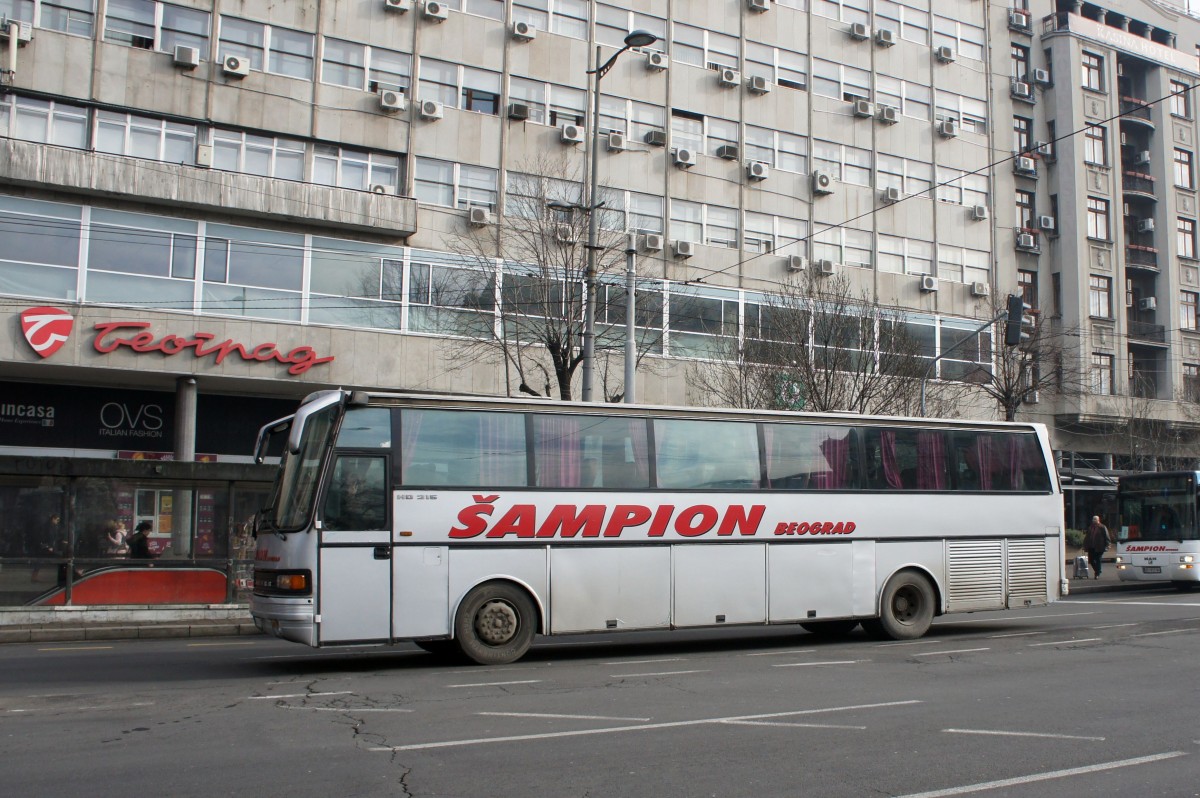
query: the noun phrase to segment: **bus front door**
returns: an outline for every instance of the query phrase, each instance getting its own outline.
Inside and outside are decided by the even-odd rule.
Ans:
[[[389,518],[388,459],[382,456],[338,452],[323,506],[317,591],[318,639],[320,644],[390,641],[391,637],[392,573],[392,543]]]

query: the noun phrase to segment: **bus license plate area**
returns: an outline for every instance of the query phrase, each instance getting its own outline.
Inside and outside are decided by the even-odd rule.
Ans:
[[[1162,570],[1161,566],[1144,566],[1142,570],[1146,574],[1161,574]]]

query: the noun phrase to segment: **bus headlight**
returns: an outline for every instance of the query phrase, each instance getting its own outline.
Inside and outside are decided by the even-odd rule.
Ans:
[[[1115,559],[1115,563],[1119,565],[1125,562],[1122,556],[1116,556]]]
[[[287,571],[261,570],[256,569],[254,573],[254,592],[263,595],[292,596],[311,595],[312,589],[311,573],[306,570]]]
[[[1183,555],[1179,558],[1181,563],[1190,563],[1194,562],[1194,556],[1189,554],[1190,555]]]

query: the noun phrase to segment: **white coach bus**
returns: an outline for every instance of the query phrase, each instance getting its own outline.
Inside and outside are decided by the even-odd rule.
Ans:
[[[1178,591],[1192,591],[1200,580],[1200,536],[1197,525],[1200,472],[1152,472],[1123,476],[1119,479],[1118,492],[1120,515],[1120,527],[1117,537],[1116,567],[1120,581],[1151,581],[1170,582]]]
[[[526,654],[535,635],[794,623],[813,633],[844,634],[860,624],[873,635],[899,639],[920,637],[937,614],[1037,606],[1067,593],[1062,502],[1045,428],[1040,425],[558,403],[497,399],[326,391],[307,396],[295,415],[264,427],[255,452],[261,462],[273,438],[287,435],[272,501],[258,516],[252,612],[262,631],[312,646],[384,644],[410,640],[433,652],[457,649],[479,664],[508,663]]]

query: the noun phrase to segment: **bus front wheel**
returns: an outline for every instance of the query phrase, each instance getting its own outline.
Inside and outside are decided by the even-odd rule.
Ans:
[[[875,632],[894,640],[916,639],[922,637],[929,630],[935,611],[935,593],[927,578],[916,572],[906,571],[895,575],[889,580],[883,591],[880,617],[870,623],[864,622],[863,626],[870,632]]]
[[[536,626],[534,605],[526,593],[513,585],[501,583],[480,585],[469,593],[460,606],[455,618],[455,635],[462,653],[474,662],[485,665],[510,663],[522,657],[531,646]]]

